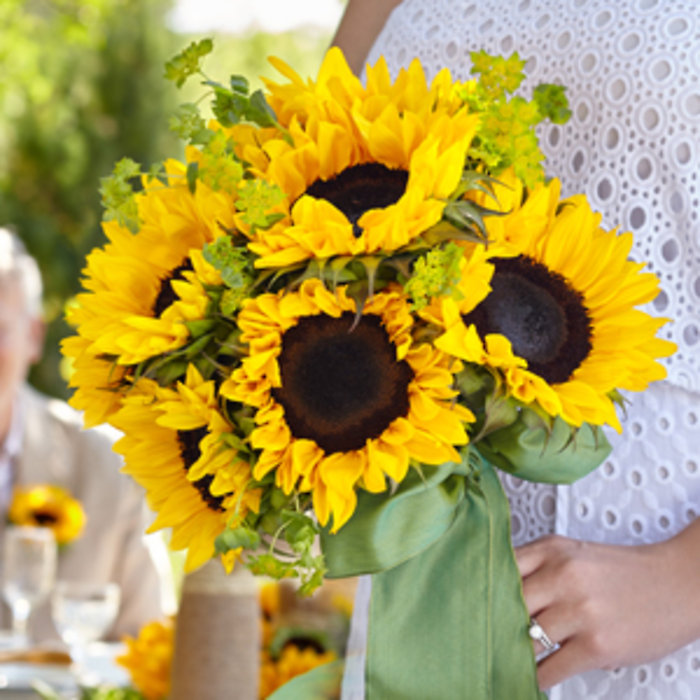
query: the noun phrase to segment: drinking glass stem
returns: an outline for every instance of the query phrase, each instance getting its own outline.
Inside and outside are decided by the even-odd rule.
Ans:
[[[96,684],[95,674],[91,674],[86,665],[87,653],[86,645],[81,641],[70,644],[70,653],[72,661],[70,668],[78,686],[88,686]]]
[[[12,602],[12,623],[13,633],[24,646],[28,643],[28,621],[31,610],[31,605],[27,600],[19,599]]]

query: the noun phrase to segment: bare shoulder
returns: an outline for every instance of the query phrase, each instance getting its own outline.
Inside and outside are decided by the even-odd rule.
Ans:
[[[334,46],[341,48],[352,70],[357,74],[361,72],[366,58],[376,38],[382,29],[393,9],[401,4],[401,0],[349,0],[342,18],[332,42]]]

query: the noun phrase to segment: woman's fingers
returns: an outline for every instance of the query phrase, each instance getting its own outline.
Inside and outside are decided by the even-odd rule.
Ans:
[[[655,545],[621,546],[582,542],[560,537],[548,537],[516,550],[517,563],[523,579],[523,593],[530,616],[535,618],[552,642],[560,644],[560,648],[540,661],[538,674],[542,687],[550,687],[572,675],[595,668],[612,668],[646,662],[661,657],[698,637],[700,633],[700,590],[697,585],[700,556],[700,519],[675,538]],[[543,652],[546,646],[535,640],[535,653]]]
[[[558,650],[549,655],[538,663],[537,675],[540,688],[546,690],[572,676],[588,670],[592,670],[595,666],[587,661],[586,655],[581,652],[575,640],[563,643]]]

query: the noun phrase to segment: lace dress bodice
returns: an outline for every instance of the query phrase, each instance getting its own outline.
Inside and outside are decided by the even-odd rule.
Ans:
[[[497,54],[519,53],[527,61],[524,95],[540,82],[566,84],[573,115],[567,125],[543,125],[540,134],[548,174],[562,179],[563,195],[584,192],[607,226],[634,232],[633,256],[658,275],[663,289],[647,311],[674,319],[660,334],[678,344],[678,353],[665,361],[669,378],[632,399],[623,422],[624,435],[609,434],[614,449],[610,458],[594,473],[569,487],[523,483],[512,477],[502,479],[512,506],[513,540],[518,545],[552,532],[582,539],[634,545],[666,539],[700,515],[700,176],[700,2],[693,0],[523,0],[405,0],[393,12],[367,59],[372,64],[383,54],[393,74],[418,55],[430,78],[446,65],[460,79],[470,78],[470,51],[481,49]],[[633,668],[585,673],[551,690],[551,700],[691,700],[700,698],[700,641],[658,662]]]

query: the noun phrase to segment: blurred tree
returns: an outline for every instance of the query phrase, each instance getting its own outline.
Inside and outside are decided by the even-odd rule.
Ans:
[[[80,272],[88,249],[105,241],[100,229],[99,178],[110,173],[115,161],[124,155],[147,165],[177,148],[175,137],[167,130],[167,117],[175,102],[176,90],[162,79],[164,62],[181,44],[165,27],[165,16],[172,3],[168,0],[4,0],[0,4],[0,225],[13,225],[41,266],[44,277],[48,332],[45,361],[33,371],[32,380],[42,391],[61,396],[67,392],[57,370],[60,357],[58,342],[69,330],[62,319],[64,301],[78,290]]]

